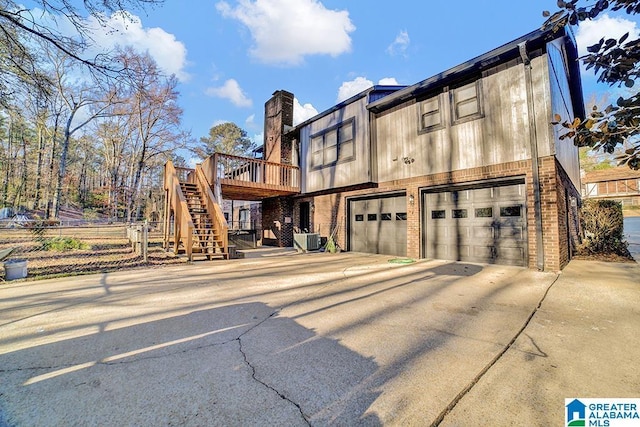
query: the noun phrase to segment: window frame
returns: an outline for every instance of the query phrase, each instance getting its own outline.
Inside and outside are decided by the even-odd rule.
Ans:
[[[445,127],[445,118],[443,112],[443,102],[442,98],[441,93],[437,93],[420,100],[417,103],[418,127],[418,133],[420,134],[434,131],[442,129]],[[424,117],[428,114],[439,115],[439,121],[437,124],[426,126],[424,124]],[[431,110],[425,114],[423,111],[423,106],[433,100],[437,101],[437,110]]]
[[[311,170],[317,170],[352,161],[356,159],[356,137],[355,116],[309,136],[309,165]],[[341,129],[345,129],[350,125],[350,139],[343,140]],[[341,154],[343,150],[350,143],[352,148],[352,153],[347,156]],[[316,145],[319,138],[321,141],[322,149],[318,149],[314,144]],[[317,156],[322,152],[322,160],[318,161]],[[329,157],[330,152],[336,152]],[[335,134],[334,138],[328,138]],[[328,156],[331,160],[327,161]]]
[[[470,82],[468,81],[463,84],[450,88],[449,94],[452,124],[455,125],[478,119],[484,117],[482,89],[481,78],[480,78]],[[477,105],[477,112],[461,117],[458,116],[458,106],[467,102],[475,98]],[[456,99],[456,95],[464,89],[473,85],[475,86],[475,96],[458,101]]]

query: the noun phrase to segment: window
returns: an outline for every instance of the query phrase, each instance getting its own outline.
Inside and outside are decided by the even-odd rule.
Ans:
[[[501,207],[500,210],[500,216],[503,217],[517,217],[521,216],[521,206],[510,206],[506,207]]]
[[[367,220],[370,221],[377,221],[377,214],[367,214]]]
[[[354,137],[355,129],[354,131],[355,122],[354,118],[311,136],[310,141],[310,153],[311,151],[310,165],[312,169],[316,169],[334,165],[339,162],[353,160],[355,156]]]
[[[474,119],[482,116],[479,81],[475,81],[475,82],[453,89],[451,93],[453,117],[454,122],[459,122]]]
[[[452,212],[452,218],[467,218],[467,210],[465,209],[453,209]]]
[[[475,211],[475,217],[478,218],[491,218],[493,215],[493,210],[490,206],[485,208],[476,208]]]
[[[420,130],[425,131],[439,129],[442,125],[442,120],[440,104],[440,96],[437,95],[424,101],[420,102],[419,106],[420,110]]]
[[[402,221],[406,221],[407,219],[407,213],[405,212],[398,212],[400,213],[396,213],[396,220]]]
[[[432,209],[431,214],[432,219],[445,219],[446,217],[446,211],[444,210],[433,210]]]
[[[390,213],[381,213],[381,220],[384,221],[388,221],[392,220],[392,214]]]
[[[251,227],[250,214],[250,210],[245,208],[239,210],[239,215],[240,229],[250,229]]]
[[[364,215],[362,214],[356,214],[355,217],[355,221],[358,222],[364,221]]]

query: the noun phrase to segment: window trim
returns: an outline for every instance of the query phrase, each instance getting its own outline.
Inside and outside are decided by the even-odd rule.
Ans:
[[[327,167],[331,167],[341,163],[344,163],[352,161],[356,159],[356,136],[355,117],[353,117],[315,133],[309,136],[309,170],[319,170]],[[327,148],[325,136],[335,131],[336,137],[336,144],[329,147],[335,147],[336,152],[335,159],[327,163],[324,162]],[[353,148],[353,154],[350,156],[341,158],[341,145],[351,143]],[[340,129],[351,125],[351,139],[345,141],[341,141],[341,134]],[[312,151],[313,147],[312,141],[317,138],[322,138],[322,150]],[[322,163],[318,164],[314,164],[314,153],[320,152],[322,151]]]
[[[443,114],[443,100],[440,92],[426,98],[421,99],[416,103],[417,107],[418,123],[418,134],[426,133],[442,129],[445,127],[445,118]],[[425,114],[423,112],[423,105],[428,102],[435,98],[437,100],[438,108],[435,110],[440,117],[440,120],[438,124],[428,126],[424,127],[423,118]]]
[[[452,125],[455,125],[485,117],[484,114],[481,77],[473,81],[468,81],[463,84],[450,88],[449,95]],[[471,85],[475,85],[476,93],[475,99],[477,100],[478,108],[478,112],[459,118],[457,112],[457,107],[459,103],[456,103],[456,92]],[[468,98],[466,101],[474,98]]]

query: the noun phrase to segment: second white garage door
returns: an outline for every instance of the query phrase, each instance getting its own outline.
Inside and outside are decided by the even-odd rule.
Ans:
[[[423,210],[425,229],[424,241],[426,258],[430,258],[526,266],[527,258],[526,196],[524,184],[495,185],[489,187],[439,191],[423,193]]]

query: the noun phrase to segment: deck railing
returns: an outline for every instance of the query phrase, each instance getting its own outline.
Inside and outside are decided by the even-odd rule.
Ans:
[[[198,187],[199,191],[203,194],[206,207],[211,219],[213,228],[219,235],[222,242],[223,252],[228,254],[228,225],[223,212],[220,206],[216,201],[215,197],[212,191],[209,183],[200,165],[196,165],[195,174],[195,181]]]
[[[300,185],[300,175],[299,168],[295,166],[270,162],[264,160],[242,157],[219,153],[215,153],[204,161],[202,165],[203,171],[207,177],[214,177],[212,184],[220,183],[224,185],[237,185],[258,188],[262,187],[267,188],[282,188],[294,191],[298,190]]]

